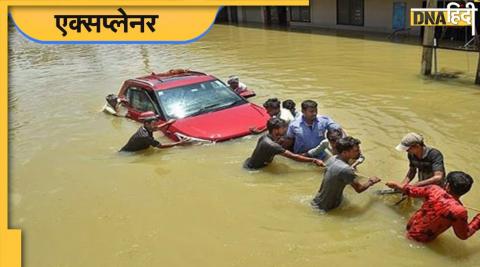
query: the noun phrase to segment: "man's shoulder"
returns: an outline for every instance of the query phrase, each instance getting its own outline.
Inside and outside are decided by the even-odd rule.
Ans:
[[[259,138],[259,144],[262,145],[267,145],[272,146],[270,145],[278,144],[267,134],[265,134]]]
[[[290,122],[294,120],[295,119],[293,115],[291,114],[290,110],[286,109],[282,107],[281,109],[280,118],[281,118],[287,121],[288,122]]]
[[[453,196],[446,192],[445,191],[442,195],[443,199],[444,197],[443,203],[448,203],[448,214],[452,215],[457,218],[462,217],[468,217],[468,214],[467,210],[460,201],[454,198]]]
[[[290,125],[295,126],[297,126],[298,127],[303,120],[303,115],[298,115],[298,116],[294,118],[295,119],[291,121]]]
[[[318,123],[326,126],[328,125],[332,125],[333,128],[339,129],[341,126],[336,123],[332,118],[326,115],[317,115],[317,119]]]
[[[333,122],[333,120],[330,116],[326,115],[317,115],[317,120],[320,122]]]
[[[334,156],[327,161],[327,167],[338,170],[338,171],[343,172],[348,172],[352,171],[352,168],[347,163],[340,159],[336,156]]]
[[[335,179],[339,179],[345,183],[348,184],[352,182],[355,178],[356,177],[353,169],[346,163],[342,160],[335,157],[332,157],[331,161],[327,164],[327,171],[326,176],[331,177],[329,178],[335,177]]]
[[[426,189],[426,193],[430,196],[437,199],[443,199],[446,201],[452,201],[452,203],[458,203],[458,201],[454,199],[452,195],[447,192],[444,188],[440,186],[435,184],[430,184],[432,185],[427,185],[422,187],[425,191]]]
[[[273,141],[270,137],[268,133],[266,133],[261,136],[260,137],[258,140],[260,142],[266,142],[270,141],[268,140]]]
[[[443,157],[443,155],[440,150],[439,150],[435,148],[430,147],[428,148],[429,150],[428,156],[433,157],[437,157],[439,156]]]
[[[280,144],[276,142],[267,134],[260,138],[258,142],[257,149],[263,150],[274,151],[280,153],[286,152],[285,151],[285,150]]]
[[[440,194],[444,194],[444,193],[448,194],[444,188],[438,185],[434,184],[430,184],[422,187],[429,191],[435,192]]]
[[[149,134],[146,128],[142,126],[136,131],[137,132],[133,135],[140,137],[145,137],[149,135]]]
[[[300,124],[301,124],[303,120],[302,116],[298,116],[294,118],[292,118],[294,119],[290,121],[288,128],[291,129],[295,129],[300,128]]]
[[[466,208],[461,204],[456,201],[453,203],[449,209],[449,211],[451,211],[456,218],[462,218],[460,217],[468,218],[468,212]]]
[[[317,115],[317,119],[320,120],[332,120],[330,119],[332,118],[327,115]]]

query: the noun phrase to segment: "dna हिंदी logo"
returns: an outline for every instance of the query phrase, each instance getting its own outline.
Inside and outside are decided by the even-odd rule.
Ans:
[[[467,2],[463,8],[461,5],[455,2],[450,2],[446,8],[412,8],[410,12],[410,22],[411,26],[471,26],[472,30],[472,35],[476,35],[475,22],[475,12],[478,10],[473,2]]]

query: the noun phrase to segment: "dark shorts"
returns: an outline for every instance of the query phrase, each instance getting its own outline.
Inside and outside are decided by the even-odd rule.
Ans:
[[[258,170],[266,166],[267,165],[258,168],[252,167],[250,164],[250,157],[246,159],[243,164],[243,168],[247,170],[254,171],[254,170]]]

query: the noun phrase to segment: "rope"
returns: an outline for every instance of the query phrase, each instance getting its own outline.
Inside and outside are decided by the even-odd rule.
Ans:
[[[471,49],[458,48],[448,47],[443,47],[428,45],[422,45],[422,47],[428,48],[432,48],[441,49],[457,51],[472,52],[477,52],[477,53],[480,51]]]

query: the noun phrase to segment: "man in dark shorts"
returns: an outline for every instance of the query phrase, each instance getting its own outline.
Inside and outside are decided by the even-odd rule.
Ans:
[[[341,203],[343,199],[343,190],[347,185],[351,185],[357,193],[361,193],[381,180],[377,177],[370,177],[366,183],[362,184],[359,182],[353,168],[348,163],[349,161],[358,159],[361,154],[359,144],[360,146],[360,140],[348,136],[338,140],[335,147],[338,154],[334,156],[327,161],[327,168],[320,188],[317,194],[311,203],[313,207],[324,211],[328,211],[338,207]]]
[[[132,152],[143,150],[149,148],[150,146],[158,148],[166,148],[175,146],[184,143],[184,140],[168,144],[162,144],[158,141],[153,138],[153,132],[162,128],[170,125],[176,121],[174,120],[170,120],[158,126],[155,126],[155,123],[158,119],[156,115],[152,112],[146,112],[138,119],[143,120],[143,126],[138,129],[136,133],[132,136],[124,147],[119,151]]]
[[[434,184],[442,186],[444,182],[445,174],[445,170],[443,156],[439,150],[429,147],[424,144],[424,140],[422,136],[416,133],[408,133],[402,140],[400,144],[395,148],[399,151],[405,151],[408,153],[409,165],[409,169],[404,179],[401,183],[402,186],[409,184],[415,177],[418,171],[418,182],[413,184],[413,186],[424,186]]]
[[[437,185],[429,185],[420,187],[409,185],[403,185],[397,182],[388,182],[387,186],[397,190],[402,191],[405,195],[417,198],[424,198],[425,200],[422,206],[410,219],[407,225],[407,237],[418,242],[428,242],[433,240],[439,235],[452,226],[457,237],[464,240],[473,235],[480,227],[480,214],[477,214],[469,224],[467,211],[459,199],[459,198],[470,190],[473,183],[472,176],[460,171],[454,171],[447,174],[445,189]]]
[[[248,169],[259,169],[266,166],[271,163],[273,159],[276,155],[280,155],[300,162],[309,162],[314,163],[319,166],[324,166],[323,162],[320,160],[303,156],[301,155],[295,154],[283,148],[279,143],[281,139],[285,134],[288,126],[287,122],[277,117],[272,117],[267,123],[268,134],[265,135],[259,138],[257,145],[250,158],[247,159],[244,164],[244,167]]]

